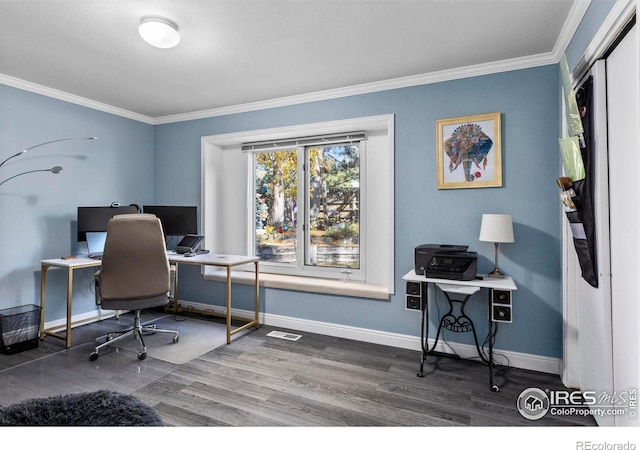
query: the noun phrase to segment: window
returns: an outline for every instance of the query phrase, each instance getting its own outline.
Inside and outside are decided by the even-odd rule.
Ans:
[[[264,150],[253,153],[255,232],[254,256],[260,256],[265,271],[292,273],[358,280],[362,279],[361,262],[360,175],[361,171],[360,142],[349,141],[322,145],[301,146],[294,149]]]
[[[202,137],[203,185],[201,203],[205,248],[217,253],[236,254],[254,254],[260,257],[261,283],[266,286],[386,299],[394,290],[394,152],[393,115],[386,115]],[[208,267],[204,274],[214,279],[217,275]],[[234,270],[234,275],[240,280],[243,275]],[[353,285],[341,283],[352,279]]]

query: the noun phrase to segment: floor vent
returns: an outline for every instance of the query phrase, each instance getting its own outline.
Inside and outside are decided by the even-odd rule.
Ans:
[[[300,335],[289,333],[278,331],[272,331],[267,334],[267,336],[288,340],[295,341],[296,341],[302,337],[301,335]]]

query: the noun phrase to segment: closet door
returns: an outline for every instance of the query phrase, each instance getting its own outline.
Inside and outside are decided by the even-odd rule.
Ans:
[[[640,388],[639,362],[640,358],[640,262],[640,177],[639,119],[638,108],[639,102],[638,89],[640,82],[638,67],[638,36],[636,24],[606,60],[607,85],[610,227],[613,355],[614,388],[618,393]],[[630,413],[615,418],[615,426],[639,425],[640,421]]]
[[[612,309],[610,279],[609,214],[609,194],[607,144],[607,119],[606,64],[604,60],[597,60],[591,70],[591,83],[587,80],[581,90],[589,101],[584,122],[590,170],[589,181],[593,183],[593,205],[595,216],[596,257],[598,272],[598,286],[594,287],[581,278],[577,261],[574,266],[577,270],[575,275],[579,377],[580,390],[612,393],[614,389],[613,372]],[[594,416],[599,426],[614,426],[614,416]]]

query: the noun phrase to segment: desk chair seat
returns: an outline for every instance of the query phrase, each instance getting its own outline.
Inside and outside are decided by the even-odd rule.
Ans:
[[[147,353],[143,338],[144,332],[173,334],[173,342],[177,343],[179,339],[178,331],[158,329],[155,325],[146,326],[140,323],[140,310],[165,305],[169,300],[169,296],[172,291],[174,277],[168,261],[162,225],[157,217],[151,214],[122,214],[113,217],[109,222],[101,269],[96,274],[96,302],[103,310],[134,310],[134,326],[124,331],[114,332],[106,335],[106,342],[96,346],[89,358],[92,362],[97,359],[102,348],[129,337],[135,337],[141,346],[137,358],[141,360],[146,359]]]

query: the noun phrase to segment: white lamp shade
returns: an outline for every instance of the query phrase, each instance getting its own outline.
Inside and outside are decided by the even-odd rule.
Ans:
[[[164,49],[176,46],[180,41],[180,36],[178,30],[178,26],[173,22],[166,18],[151,16],[146,16],[141,19],[141,22],[139,28],[139,33],[143,40],[153,46]]]
[[[514,243],[514,235],[511,215],[503,214],[484,214],[483,213],[479,240],[481,241],[499,243]]]

